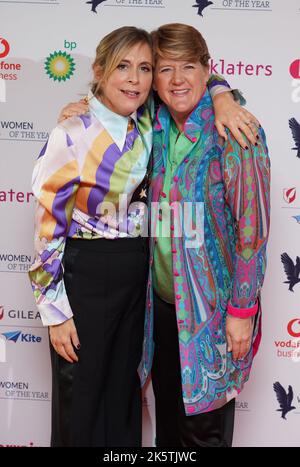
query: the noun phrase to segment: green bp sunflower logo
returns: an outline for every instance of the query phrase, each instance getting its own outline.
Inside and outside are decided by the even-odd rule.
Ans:
[[[75,69],[75,64],[74,60],[70,55],[65,52],[60,51],[56,52],[56,51],[48,56],[45,61],[45,68],[47,75],[55,81],[65,81],[70,78],[73,74]]]

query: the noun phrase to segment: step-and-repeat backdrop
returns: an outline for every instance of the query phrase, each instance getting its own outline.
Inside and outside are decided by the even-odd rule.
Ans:
[[[213,58],[211,62],[212,71],[223,74],[231,84],[244,92],[249,110],[257,115],[266,131],[272,164],[272,210],[268,268],[263,293],[263,339],[250,379],[236,403],[235,446],[300,446],[300,404],[300,245],[300,24],[300,0],[268,0],[103,0],[99,1],[69,0],[11,1],[0,1],[0,318],[0,446],[48,446],[50,430],[51,378],[47,329],[43,328],[30,289],[27,272],[33,258],[33,218],[34,202],[31,190],[31,177],[34,161],[56,121],[59,111],[64,104],[76,100],[86,93],[91,79],[91,63],[99,40],[112,29],[125,25],[136,25],[150,30],[161,24],[171,22],[186,22],[198,28],[207,40]],[[154,437],[154,402],[150,385],[144,395],[144,446],[152,446]]]

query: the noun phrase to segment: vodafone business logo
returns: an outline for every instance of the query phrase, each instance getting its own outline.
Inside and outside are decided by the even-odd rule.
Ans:
[[[295,338],[299,338],[300,336],[300,319],[298,318],[297,318],[290,321],[287,326],[287,330],[289,334],[290,335]]]
[[[7,40],[3,38],[0,38],[0,58],[3,58],[7,56],[10,50],[10,48],[9,44]]]

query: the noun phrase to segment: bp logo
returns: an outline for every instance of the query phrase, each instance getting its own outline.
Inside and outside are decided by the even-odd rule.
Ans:
[[[57,52],[55,51],[46,58],[45,63],[45,69],[47,74],[49,78],[53,79],[55,81],[65,81],[70,78],[73,74],[75,69],[75,64],[74,60],[70,55],[65,52],[59,51]]]

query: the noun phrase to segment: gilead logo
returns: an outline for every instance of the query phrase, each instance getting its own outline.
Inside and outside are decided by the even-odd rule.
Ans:
[[[6,39],[2,38],[0,38],[0,58],[3,58],[7,56],[10,50],[10,48],[9,44]]]
[[[290,335],[295,338],[300,337],[300,319],[298,318],[297,318],[290,321],[287,326],[287,330]]]

